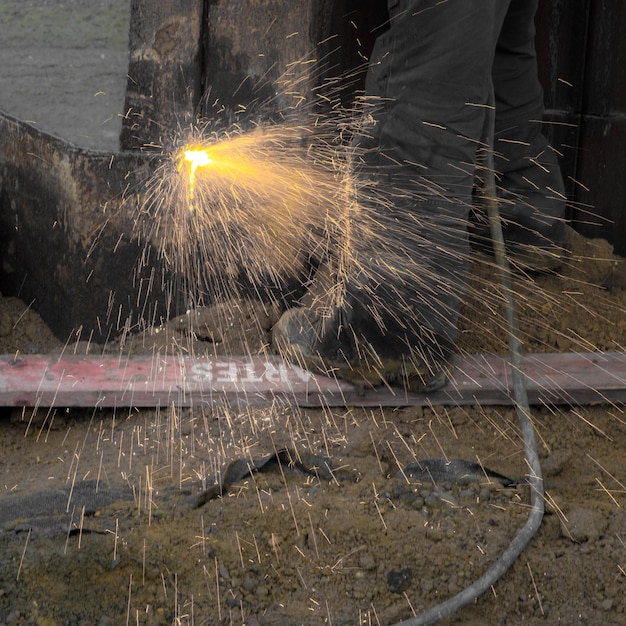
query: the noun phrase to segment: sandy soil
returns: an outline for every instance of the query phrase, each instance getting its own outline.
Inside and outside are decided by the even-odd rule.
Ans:
[[[206,406],[180,410],[173,406],[155,410],[0,409],[0,624],[335,624],[392,625],[449,597],[479,577],[504,549],[527,518],[529,495],[525,485],[506,488],[480,477],[470,484],[409,482],[396,476],[399,469],[419,459],[446,457],[476,461],[511,478],[523,478],[526,468],[515,412],[505,407],[443,407],[388,410],[221,407]],[[533,407],[548,495],[548,511],[539,533],[511,569],[491,591],[444,623],[453,624],[626,624],[626,421],[622,406]],[[62,137],[111,150],[112,126],[100,122],[121,109],[119,66],[95,79],[96,47],[124,59],[122,34],[108,26],[126,24],[128,3],[110,0],[96,14],[88,0],[60,5],[34,1],[0,3],[1,47],[0,106],[12,114],[33,119]],[[516,281],[526,351],[620,350],[626,346],[626,289],[624,260],[613,256],[607,243],[574,238],[572,255],[560,275]],[[497,287],[477,263],[463,321],[459,349],[474,353],[507,351]],[[29,305],[6,295],[0,298],[0,353],[60,352],[66,339],[54,337]],[[321,467],[330,462],[334,472],[304,473],[283,463],[237,481],[224,496],[197,507],[198,497],[234,458],[261,459],[283,448]],[[65,70],[68,58],[93,59],[71,69],[83,95],[56,88],[60,79],[42,86],[40,54],[47,59],[45,74]],[[255,333],[239,314],[226,342],[234,352],[239,342],[261,346],[268,336]],[[107,112],[89,106],[104,83],[119,86]],[[188,324],[172,320],[159,341],[188,341]],[[198,350],[217,351],[214,328],[193,337]],[[80,101],[80,115],[67,122],[68,105]],[[29,56],[33,62],[12,73]]]

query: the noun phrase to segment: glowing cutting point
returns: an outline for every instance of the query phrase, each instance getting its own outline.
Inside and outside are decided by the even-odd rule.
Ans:
[[[206,150],[200,149],[188,149],[183,151],[178,170],[181,171],[184,165],[188,163],[189,165],[189,195],[190,201],[189,210],[194,211],[193,202],[195,195],[196,172],[199,167],[205,167],[211,164],[212,161],[208,155]]]

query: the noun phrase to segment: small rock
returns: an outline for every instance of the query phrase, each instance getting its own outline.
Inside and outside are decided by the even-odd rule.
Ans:
[[[360,554],[359,559],[359,564],[361,568],[367,571],[371,571],[376,569],[376,560],[370,552],[367,551]]]
[[[442,503],[446,504],[454,508],[458,507],[458,499],[449,491],[440,494],[439,497]]]
[[[551,478],[560,475],[571,457],[571,451],[567,450],[557,450],[541,461],[541,465],[544,478]]]
[[[490,500],[491,496],[491,492],[492,491],[487,488],[482,488],[479,493],[479,500],[482,502],[487,502]]]
[[[448,414],[450,420],[453,426],[460,426],[468,422],[468,414],[467,410],[463,407],[458,407],[450,410]]]
[[[555,514],[559,516],[563,516],[568,517],[568,510],[569,512],[568,504],[563,497],[558,494],[552,493],[550,497],[546,502],[546,506],[545,510],[547,515],[551,515]]]
[[[412,580],[412,571],[410,567],[399,570],[392,570],[387,573],[387,582],[391,591],[395,593],[400,593],[407,589]]]
[[[596,541],[604,532],[607,525],[607,521],[605,517],[601,512],[586,508],[580,507],[575,507],[570,510],[567,515],[567,520],[563,522],[562,535],[577,543],[582,543],[588,541]]]
[[[11,625],[16,624],[20,621],[21,615],[20,611],[16,609],[13,609],[6,618],[5,623],[10,626]]]

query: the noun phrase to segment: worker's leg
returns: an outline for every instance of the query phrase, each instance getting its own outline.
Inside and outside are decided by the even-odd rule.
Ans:
[[[471,202],[476,155],[483,135],[487,102],[491,92],[491,70],[495,44],[509,0],[390,0],[390,29],[375,43],[365,89],[379,108],[372,112],[371,121],[354,142],[361,151],[360,176],[369,183],[358,194],[360,208],[352,218],[344,303],[321,314],[318,308],[288,312],[275,331],[276,342],[297,347],[306,356],[317,355],[334,365],[346,362],[366,378],[379,377],[397,383],[403,381],[415,389],[429,389],[443,380],[439,374],[454,351],[458,314],[464,296],[468,267],[467,217]]]
[[[512,0],[498,40],[493,67],[493,81],[496,100],[495,165],[500,177],[500,209],[503,219],[505,236],[513,257],[517,254],[534,259],[538,269],[548,269],[559,264],[563,241],[565,206],[564,186],[556,155],[541,132],[544,107],[542,90],[537,75],[534,19],[538,0]]]
[[[380,109],[374,114],[375,124],[368,135],[360,136],[361,144],[376,149],[366,160],[377,167],[377,177],[383,180],[383,174],[406,178],[409,185],[417,188],[427,198],[468,199],[473,185],[476,151],[482,138],[486,104],[491,88],[491,70],[495,45],[509,2],[504,0],[390,0],[390,29],[377,40],[370,62],[365,91],[374,105],[380,97]]]

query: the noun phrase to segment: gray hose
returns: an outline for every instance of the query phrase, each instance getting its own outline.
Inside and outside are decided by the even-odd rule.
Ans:
[[[511,358],[513,389],[513,397],[520,425],[528,468],[528,481],[531,491],[531,503],[530,514],[526,523],[518,533],[508,547],[495,562],[480,578],[456,595],[444,602],[412,618],[396,624],[396,626],[422,626],[433,624],[450,615],[471,602],[488,590],[512,565],[531,540],[541,525],[544,512],[544,488],[542,474],[528,400],[524,373],[522,369],[522,356],[516,303],[513,291],[510,266],[505,254],[505,247],[496,191],[493,151],[489,149],[483,168],[484,176],[484,192],[495,256],[506,298],[505,303]],[[493,147],[493,119],[491,120],[489,147]]]

